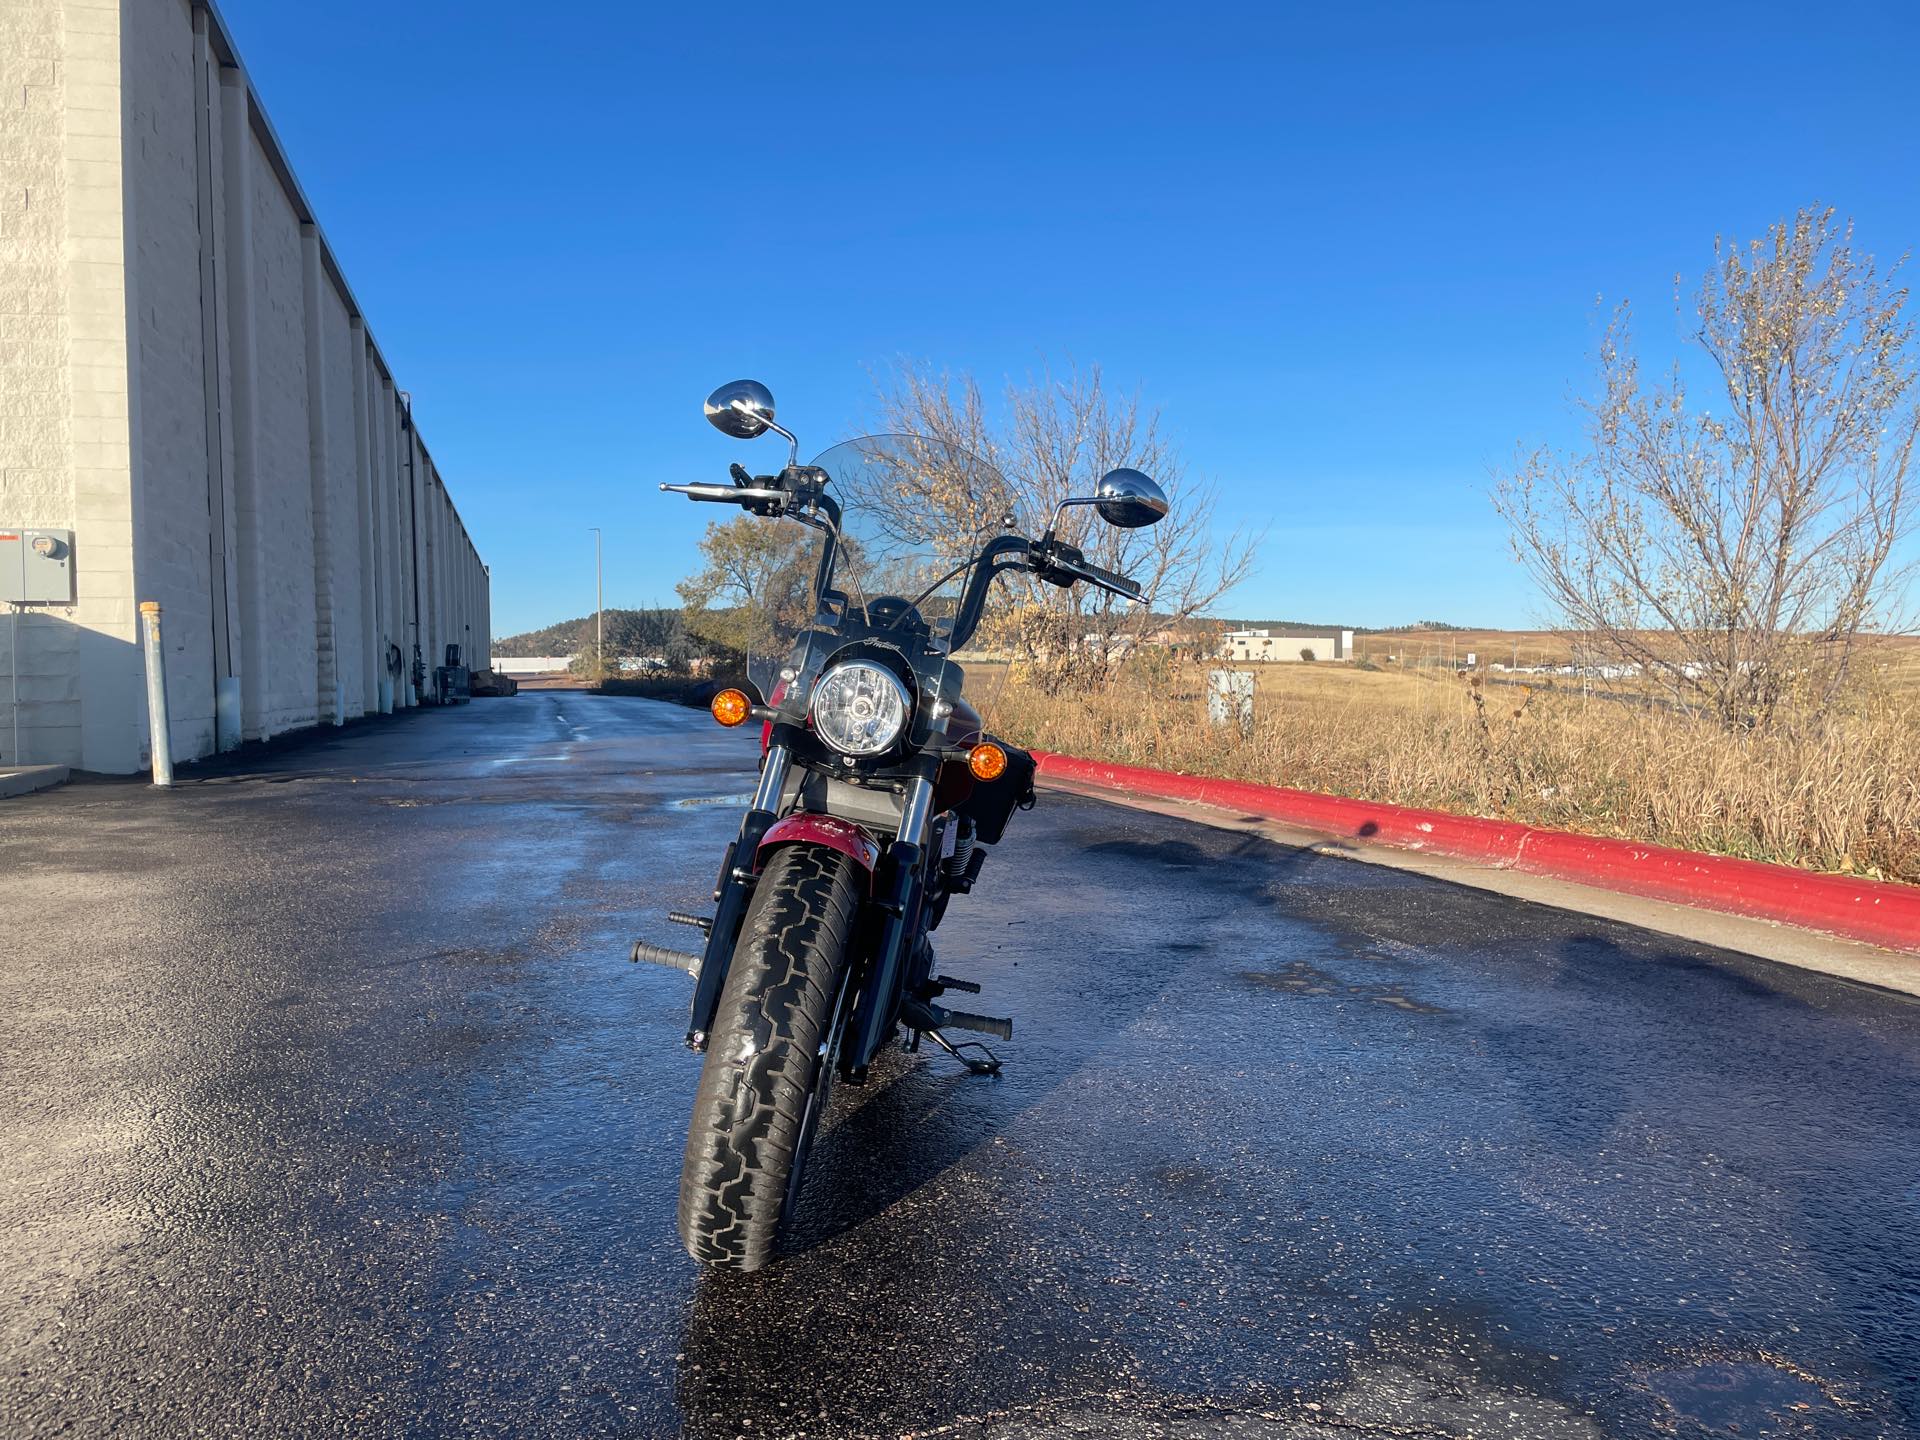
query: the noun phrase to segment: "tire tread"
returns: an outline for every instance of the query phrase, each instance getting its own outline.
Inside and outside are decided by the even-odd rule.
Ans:
[[[730,963],[689,1124],[679,1196],[679,1235],[693,1258],[724,1268],[750,1271],[763,1266],[773,1253],[808,1096],[817,1081],[818,1050],[848,956],[859,900],[857,868],[849,857],[821,845],[790,845],[775,851],[758,880]]]

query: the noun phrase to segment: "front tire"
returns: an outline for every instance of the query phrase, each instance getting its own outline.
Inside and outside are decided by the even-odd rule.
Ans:
[[[723,988],[689,1125],[679,1196],[678,1225],[682,1241],[693,1258],[723,1268],[752,1272],[767,1262],[791,1205],[830,1078],[835,1036],[851,960],[851,941],[859,903],[859,873],[851,858],[822,846],[802,844],[776,850],[756,883]]]

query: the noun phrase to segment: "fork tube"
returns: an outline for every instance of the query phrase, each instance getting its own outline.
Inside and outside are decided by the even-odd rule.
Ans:
[[[898,994],[905,955],[917,938],[922,920],[924,845],[932,812],[934,789],[932,773],[939,760],[927,756],[920,775],[910,782],[898,838],[888,847],[884,891],[876,897],[882,917],[870,971],[864,983],[854,1021],[852,1049],[845,1062],[848,1077],[859,1083],[895,1023],[902,996]]]
[[[908,786],[898,839],[919,846],[924,845],[931,816],[934,786],[930,779],[917,776]]]
[[[767,749],[751,806],[742,821],[738,837],[727,849],[715,892],[715,911],[691,1001],[687,1044],[696,1051],[704,1050],[751,890],[757,846],[776,817],[791,761],[791,747],[777,739]]]
[[[784,784],[790,769],[791,749],[784,743],[771,743],[763,759],[763,763],[751,808],[771,814],[776,812]]]

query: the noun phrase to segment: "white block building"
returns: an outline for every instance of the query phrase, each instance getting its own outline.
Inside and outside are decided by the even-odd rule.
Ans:
[[[523,677],[563,673],[567,671],[576,657],[572,655],[558,656],[528,657],[495,657],[491,665],[496,673],[516,677]]]
[[[149,742],[136,605],[161,604],[174,757],[186,760],[250,740],[432,700],[433,673],[451,643],[475,670],[488,663],[488,576],[218,17],[207,0],[5,0],[0,6],[0,533],[36,528],[72,532],[71,602],[8,606],[0,589],[0,761],[128,773],[142,767]]]
[[[1219,658],[1239,662],[1349,661],[1353,656],[1354,632],[1345,628],[1303,629],[1278,632],[1266,628],[1227,632],[1222,636]]]

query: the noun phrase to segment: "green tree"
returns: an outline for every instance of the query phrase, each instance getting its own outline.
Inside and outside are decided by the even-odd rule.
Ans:
[[[699,544],[703,568],[675,586],[685,605],[684,624],[687,634],[705,646],[741,655],[776,644],[776,637],[802,627],[812,615],[812,591],[821,540],[819,533],[797,523],[743,515],[709,524]]]

